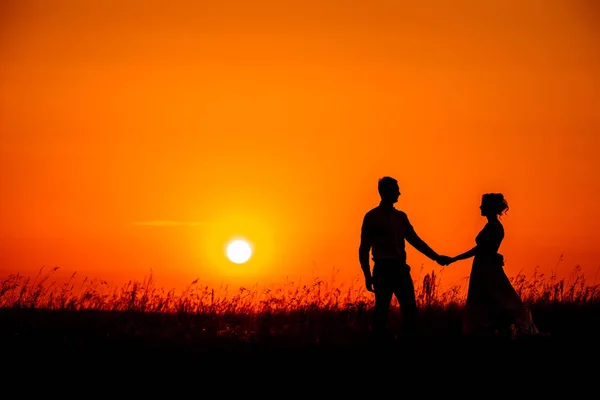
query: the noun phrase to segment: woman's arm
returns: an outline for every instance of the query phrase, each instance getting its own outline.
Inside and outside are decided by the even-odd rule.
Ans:
[[[461,254],[451,258],[451,262],[453,262],[470,258],[474,256],[477,250],[477,246],[476,246],[471,249]]]

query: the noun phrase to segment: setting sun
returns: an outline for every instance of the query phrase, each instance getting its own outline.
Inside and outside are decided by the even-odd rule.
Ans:
[[[246,241],[242,240],[235,240],[228,244],[226,252],[229,260],[237,264],[241,264],[248,261],[252,254],[252,250],[250,245]]]

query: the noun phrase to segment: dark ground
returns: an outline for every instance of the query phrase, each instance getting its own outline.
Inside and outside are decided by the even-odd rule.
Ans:
[[[389,343],[378,346],[371,342],[368,332],[363,327],[343,329],[343,325],[329,326],[323,322],[310,330],[258,335],[241,338],[234,335],[207,334],[201,323],[193,324],[188,320],[172,317],[117,313],[2,309],[0,313],[0,353],[3,361],[15,378],[61,376],[67,379],[104,379],[104,388],[119,382],[129,384],[143,378],[148,386],[143,385],[138,389],[145,390],[168,379],[193,379],[195,390],[216,387],[233,391],[240,390],[240,379],[285,386],[293,392],[311,388],[337,387],[356,397],[360,391],[407,385],[424,394],[443,389],[449,382],[466,390],[473,384],[485,385],[486,398],[510,387],[514,395],[523,394],[526,387],[538,394],[544,389],[555,394],[569,386],[570,393],[596,383],[600,366],[598,310],[567,312],[562,317],[554,310],[555,321],[542,313],[538,313],[547,328],[552,328],[550,337],[514,339],[494,338],[478,339],[466,338],[456,333],[456,318],[450,323],[437,322],[437,329],[430,329],[414,337],[397,337]],[[253,389],[258,395],[271,386]],[[556,318],[571,325],[558,326]],[[4,374],[5,382],[10,382],[9,374]],[[328,337],[327,332],[336,332]]]

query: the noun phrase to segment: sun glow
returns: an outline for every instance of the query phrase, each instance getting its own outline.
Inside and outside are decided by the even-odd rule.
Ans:
[[[259,207],[249,203],[254,209],[244,210],[240,210],[228,204],[224,204],[222,209],[212,210],[210,218],[205,218],[202,230],[198,230],[197,239],[191,242],[191,249],[197,258],[193,271],[193,275],[201,275],[208,279],[226,280],[231,285],[251,285],[273,279],[275,261],[283,257],[278,255],[275,243],[275,233],[280,229],[281,217],[277,221],[273,216],[254,210]],[[242,262],[234,255],[236,246],[242,247],[242,252],[246,252],[246,261]],[[249,256],[246,245],[232,244],[237,241],[244,241],[250,249]],[[285,243],[280,240],[280,246]]]
[[[242,264],[248,261],[252,254],[252,249],[248,242],[240,239],[231,241],[227,246],[226,252],[228,259],[233,262],[237,264]]]

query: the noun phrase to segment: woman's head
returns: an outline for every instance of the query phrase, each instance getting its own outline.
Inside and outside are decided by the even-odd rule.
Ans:
[[[508,204],[504,197],[502,193],[487,193],[483,194],[480,208],[482,216],[500,216],[506,213],[509,209]]]

